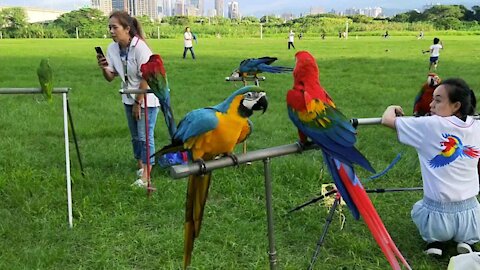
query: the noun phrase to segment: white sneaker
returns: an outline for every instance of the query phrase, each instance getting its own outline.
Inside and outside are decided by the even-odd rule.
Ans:
[[[131,185],[131,186],[138,187],[146,188],[147,187],[147,183],[145,183],[142,179],[138,179],[132,184]]]
[[[472,253],[473,252],[472,248],[469,244],[465,243],[458,243],[457,246],[457,252],[460,254]]]
[[[138,177],[141,177],[143,174],[143,168],[141,168],[137,170],[136,173]]]

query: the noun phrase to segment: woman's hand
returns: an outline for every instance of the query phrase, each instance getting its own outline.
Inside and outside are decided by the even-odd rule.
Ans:
[[[137,103],[134,103],[132,108],[132,112],[134,119],[138,121],[139,119],[140,121],[141,115],[141,105]]]
[[[97,54],[97,61],[98,65],[101,69],[105,69],[108,65],[108,63],[106,59],[103,55],[99,54]]]
[[[383,114],[381,123],[386,126],[391,128],[395,129],[395,121],[396,117],[403,116],[404,114],[403,110],[400,106],[396,105],[392,105],[388,106]]]

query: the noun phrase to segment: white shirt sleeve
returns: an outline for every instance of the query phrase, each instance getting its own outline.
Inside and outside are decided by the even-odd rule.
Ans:
[[[424,129],[426,125],[425,123],[428,117],[420,117],[416,118],[410,117],[396,117],[395,124],[398,138],[401,143],[411,146],[417,149],[422,145],[425,134]]]

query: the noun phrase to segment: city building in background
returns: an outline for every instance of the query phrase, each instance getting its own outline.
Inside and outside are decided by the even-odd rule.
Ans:
[[[215,4],[214,6],[216,13],[216,15],[214,16],[224,17],[224,0],[215,0]]]
[[[114,1],[110,0],[91,0],[91,7],[99,10],[106,16],[108,16],[112,11],[113,7],[112,5]]]
[[[311,7],[310,10],[310,15],[324,14],[325,12],[324,8],[322,7]]]
[[[126,11],[127,9],[127,0],[112,0],[112,10],[122,10]]]
[[[236,1],[232,1],[228,3],[228,18],[233,19],[240,19],[239,3]]]
[[[48,22],[53,21],[63,14],[67,12],[65,11],[53,10],[49,9],[35,8],[27,7],[23,7],[24,10],[26,14],[26,19],[28,23],[33,23]],[[12,8],[10,7],[6,7],[0,6],[0,10],[4,9],[5,8]]]

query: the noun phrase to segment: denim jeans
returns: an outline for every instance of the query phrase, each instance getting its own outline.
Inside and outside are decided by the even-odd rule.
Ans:
[[[147,161],[145,127],[145,111],[142,107],[140,120],[134,119],[132,109],[133,111],[133,105],[124,104],[127,120],[127,121],[131,136],[131,140],[135,159],[137,160],[141,159],[144,165]],[[149,133],[148,137],[149,141],[149,154],[151,155],[155,152],[154,135],[154,131],[158,113],[159,111],[159,107],[148,107],[148,129]],[[152,166],[155,162],[155,158],[152,157],[149,161]]]
[[[195,59],[195,54],[193,48],[194,47],[184,47],[183,57],[185,60],[186,56],[187,50],[190,50],[191,54],[193,59]]]

